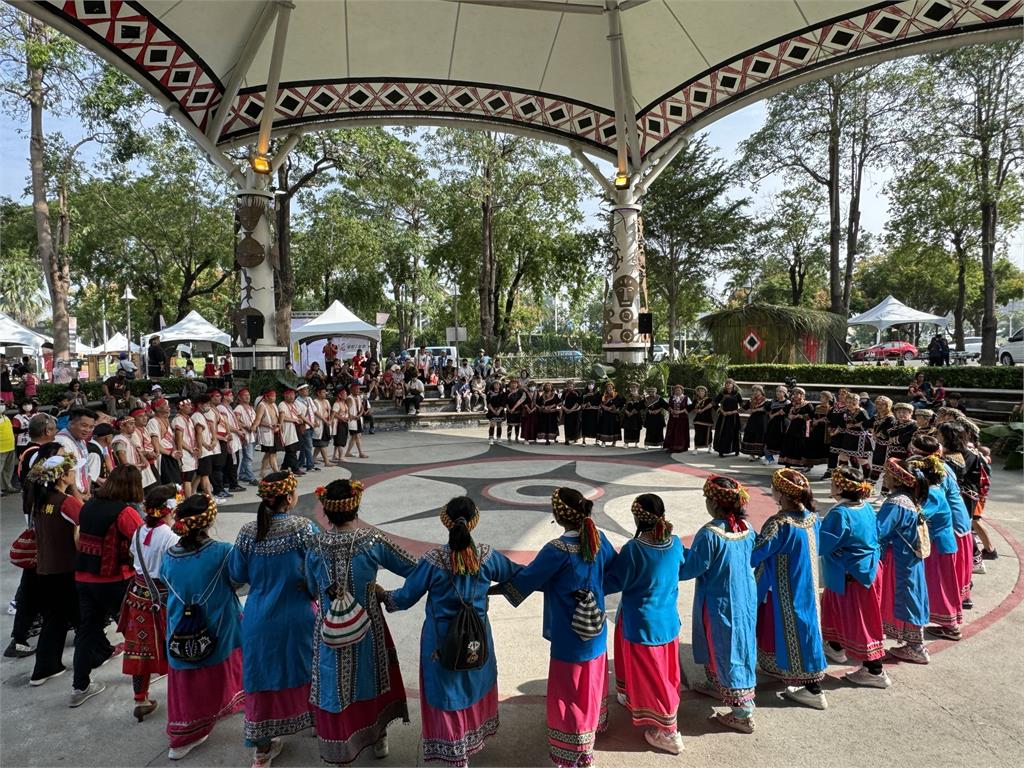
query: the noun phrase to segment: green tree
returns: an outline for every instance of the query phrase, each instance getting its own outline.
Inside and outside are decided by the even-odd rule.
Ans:
[[[18,322],[29,327],[34,327],[45,308],[42,292],[45,285],[38,261],[35,257],[35,236],[33,214],[30,206],[20,204],[8,198],[0,198],[0,309]]]
[[[645,199],[643,216],[647,279],[666,302],[668,330],[673,357],[676,353],[674,344],[680,324],[693,319],[699,310],[701,297],[706,294],[706,281],[714,274],[724,255],[739,245],[750,232],[753,223],[744,211],[749,202],[746,198],[730,199],[727,192],[739,181],[736,169],[728,166],[709,144],[705,135],[687,144],[672,165],[654,183]]]

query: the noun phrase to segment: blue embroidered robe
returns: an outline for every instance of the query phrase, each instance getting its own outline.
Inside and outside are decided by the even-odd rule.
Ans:
[[[679,636],[680,622],[677,608],[679,573],[685,557],[685,551],[678,537],[672,535],[667,543],[655,544],[634,538],[626,542],[605,575],[605,593],[623,592],[615,623],[621,624],[623,636],[632,643],[654,646],[667,643]]]
[[[845,594],[847,574],[866,588],[871,586],[877,575],[880,553],[877,537],[876,516],[873,507],[866,501],[859,504],[852,502],[841,502],[830,509],[820,523],[819,538],[825,587],[838,595]]]
[[[912,500],[903,494],[894,494],[884,501],[878,513],[876,523],[879,542],[883,550],[890,547],[893,555],[892,564],[894,583],[894,617],[903,621],[920,627],[929,623],[929,603],[924,560],[918,557],[914,551],[918,544],[918,512]]]

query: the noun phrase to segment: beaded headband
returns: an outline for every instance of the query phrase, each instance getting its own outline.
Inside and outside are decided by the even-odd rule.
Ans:
[[[659,543],[667,542],[671,535],[673,528],[672,524],[664,517],[656,514],[644,508],[636,498],[631,505],[631,511],[639,524],[652,527],[651,533]]]
[[[466,523],[467,528],[470,532],[476,527],[480,518],[479,511],[474,505],[473,515],[471,519],[467,519],[464,517],[455,518],[454,521],[447,513],[447,505],[441,509],[439,517],[441,522],[447,530],[451,530],[459,519],[463,519]]]
[[[335,513],[341,512],[346,513],[356,511],[360,504],[364,488],[363,484],[356,480],[349,480],[351,494],[348,498],[342,499],[332,499],[326,498],[327,494],[327,487],[319,487],[315,489],[314,493],[322,505],[325,511]]]
[[[899,460],[895,457],[890,459],[884,464],[885,472],[896,482],[902,486],[912,487],[917,483],[917,477],[912,472],[900,465]]]
[[[779,469],[772,475],[772,487],[783,495],[797,501],[809,487],[809,482],[804,475],[794,470]]]
[[[711,475],[706,480],[703,487],[703,492],[706,497],[726,507],[742,508],[750,499],[749,493],[745,487],[738,483],[735,488],[725,487],[714,481],[723,477],[718,475]]]
[[[217,504],[213,497],[204,493],[203,495],[207,502],[207,506],[205,511],[196,515],[178,519],[173,523],[172,530],[180,536],[196,530],[203,530],[209,527],[213,522],[217,514]]]
[[[73,456],[54,456],[33,465],[25,479],[31,482],[45,484],[53,483],[67,472],[76,468],[77,462]]]
[[[570,522],[577,522],[581,521],[587,517],[582,511],[575,509],[568,505],[560,498],[557,489],[552,495],[552,509],[558,516]]]
[[[938,453],[934,453],[927,455],[912,456],[908,461],[908,464],[912,464],[914,468],[926,468],[940,479],[945,476],[945,465],[942,459]]]
[[[297,477],[289,471],[286,477],[276,481],[268,481],[264,480],[260,481],[257,490],[257,495],[264,499],[271,499],[290,494],[297,486]]]
[[[840,491],[845,492],[856,492],[865,497],[870,495],[874,486],[873,482],[862,480],[856,480],[848,478],[839,473],[833,473],[832,480]]]

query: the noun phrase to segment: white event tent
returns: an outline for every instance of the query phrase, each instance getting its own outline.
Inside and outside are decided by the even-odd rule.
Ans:
[[[291,339],[294,344],[305,343],[317,339],[346,336],[352,336],[361,337],[379,342],[381,333],[379,328],[360,319],[339,301],[335,300],[321,315],[291,332]]]
[[[96,355],[115,354],[128,351],[128,341],[122,332],[118,332],[104,343],[102,343],[91,349],[90,354]],[[133,343],[131,346],[131,352],[137,353],[141,351],[139,345]]]
[[[876,328],[876,342],[882,331],[892,326],[910,324],[932,324],[946,327],[949,320],[945,317],[915,310],[890,295],[874,307],[847,320],[848,326],[859,325],[867,325]]]
[[[231,338],[229,334],[222,331],[208,321],[198,312],[198,311],[193,310],[175,324],[166,327],[157,332],[146,335],[142,337],[143,346],[148,346],[149,340],[153,335],[158,335],[162,343],[166,342],[189,341],[207,341],[227,346],[231,345]]]
[[[17,322],[4,312],[0,311],[0,346],[7,345],[27,347],[39,350],[44,343],[52,341],[49,337],[35,332]]]

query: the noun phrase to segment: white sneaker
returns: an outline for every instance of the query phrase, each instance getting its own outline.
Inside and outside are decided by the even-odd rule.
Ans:
[[[86,690],[81,690],[73,689],[69,702],[69,707],[76,708],[82,705],[85,701],[101,693],[105,690],[105,684],[100,682],[91,682]]]
[[[173,747],[168,750],[168,758],[171,760],[179,760],[183,758],[194,749],[202,744],[208,739],[208,734],[189,744],[179,747]]]
[[[618,704],[625,708],[628,708],[628,699],[625,694],[620,692],[616,692],[616,700]]]
[[[386,758],[389,754],[388,735],[386,733],[374,744],[373,751],[375,758],[380,759]]]
[[[836,650],[832,648],[830,644],[826,642],[824,645],[824,652],[827,658],[831,661],[838,664],[844,664],[848,663],[848,658],[844,649]]]
[[[986,574],[987,572],[986,566],[984,562],[980,562],[972,566],[972,574]]]
[[[889,655],[901,660],[913,663],[922,664],[928,664],[930,661],[930,656],[928,650],[923,645],[915,647],[908,644],[904,644],[892,648],[888,650]]]
[[[684,750],[684,746],[682,738],[678,731],[668,734],[656,729],[646,729],[644,735],[646,741],[653,747],[677,756]]]
[[[494,439],[489,439],[489,445],[493,446],[495,443]]]
[[[791,701],[813,708],[820,710],[825,710],[828,706],[824,693],[813,694],[803,686],[789,686],[778,695]]]
[[[11,600],[8,605],[7,610],[7,614],[13,616],[17,614],[17,605],[15,600]]]
[[[283,746],[282,738],[271,738],[270,748],[267,753],[262,753],[255,749],[251,768],[270,768],[273,759],[281,753]]]
[[[844,675],[845,679],[857,685],[885,689],[891,687],[892,682],[888,674],[884,671],[879,675],[875,675],[869,672],[867,668],[862,667],[857,670]]]

